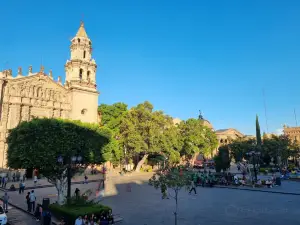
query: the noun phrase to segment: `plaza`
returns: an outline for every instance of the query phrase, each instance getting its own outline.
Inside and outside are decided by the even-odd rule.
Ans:
[[[300,221],[298,203],[300,199],[300,190],[298,182],[284,182],[283,186],[271,189],[265,189],[268,191],[294,193],[294,195],[289,194],[269,193],[256,191],[238,190],[223,188],[206,188],[198,187],[197,190],[198,195],[189,195],[186,189],[182,189],[179,196],[178,210],[178,224],[183,225],[214,224],[221,224],[225,225],[236,224],[252,225],[253,224],[281,224],[284,222],[290,224],[298,224]],[[109,177],[106,186],[106,196],[100,200],[100,204],[111,206],[114,214],[123,218],[121,224],[128,225],[144,225],[157,224],[174,225],[174,216],[175,202],[172,198],[163,200],[161,198],[161,192],[148,184],[148,180],[151,175],[150,173],[142,173],[137,175]],[[41,202],[44,197],[49,197],[52,203],[56,201],[56,189],[52,187],[34,189],[37,197],[37,202]],[[25,194],[21,195],[16,191],[14,192],[9,192],[11,203],[19,207],[26,209]],[[95,191],[98,185],[97,181],[86,184],[76,184],[72,185],[72,194],[77,187],[83,192],[89,189]],[[131,192],[128,191],[128,183],[131,187]],[[32,224],[37,222],[31,221]]]

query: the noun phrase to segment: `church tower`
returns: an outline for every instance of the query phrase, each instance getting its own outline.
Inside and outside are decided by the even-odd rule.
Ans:
[[[84,122],[96,123],[98,119],[98,115],[97,111],[98,107],[98,98],[99,92],[97,91],[96,80],[96,72],[97,66],[95,61],[92,57],[92,43],[87,34],[84,27],[84,23],[82,21],[79,29],[75,37],[71,40],[71,44],[70,49],[71,53],[70,60],[67,61],[65,65],[66,77],[65,87],[70,90],[72,104],[72,108],[70,117],[74,120],[80,120]]]

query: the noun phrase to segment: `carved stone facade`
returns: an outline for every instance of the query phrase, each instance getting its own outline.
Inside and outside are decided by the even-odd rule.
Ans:
[[[95,60],[91,58],[91,41],[87,36],[82,22],[76,36],[72,39],[71,52],[71,60],[67,61],[66,67],[66,82],[64,86],[60,83],[60,77],[56,83],[53,79],[51,70],[48,77],[44,72],[44,67],[42,66],[40,72],[36,73],[32,73],[32,66],[29,67],[29,71],[27,76],[22,76],[22,68],[19,68],[17,76],[13,78],[11,70],[0,71],[0,163],[0,167],[6,167],[6,155],[7,147],[6,140],[9,130],[15,127],[22,121],[28,121],[34,118],[59,118],[76,120],[80,120],[86,122],[94,123],[98,122],[98,115],[97,111],[98,105],[98,92],[96,88],[96,65]],[[84,43],[84,45],[79,44],[74,47],[74,40]],[[76,59],[72,59],[74,55],[76,55]],[[80,51],[76,50],[80,47]],[[82,75],[86,71],[85,76]]]
[[[235,139],[244,137],[246,136],[237,130],[232,128],[228,128],[230,129],[221,129],[216,131],[217,138],[219,143],[219,146],[229,144],[231,140],[235,140]]]
[[[283,133],[288,136],[291,141],[295,141],[299,143],[300,143],[300,127],[292,127],[284,126]]]

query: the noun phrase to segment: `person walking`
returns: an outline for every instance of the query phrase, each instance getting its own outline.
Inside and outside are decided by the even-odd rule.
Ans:
[[[31,208],[30,199],[30,192],[28,192],[28,194],[26,196],[27,210],[29,212],[31,212]]]
[[[22,186],[21,191],[23,195],[25,188],[25,181],[22,181]]]
[[[4,188],[5,178],[5,176],[3,176],[1,180],[2,186],[2,188]]]
[[[19,194],[21,194],[22,190],[22,181],[20,181],[19,184]]]
[[[38,179],[36,175],[34,177],[34,186],[38,185],[37,184]]]
[[[4,177],[4,187],[5,189],[8,182],[8,177],[6,177],[8,176]]]
[[[37,204],[37,206],[34,213],[34,217],[36,218],[36,221],[40,221],[41,220],[42,210],[42,205],[41,204]]]
[[[84,179],[84,183],[87,184],[88,182],[88,178],[85,174]]]
[[[8,210],[8,205],[9,197],[6,191],[3,197],[3,210],[6,211]]]
[[[34,213],[35,209],[35,205],[36,197],[34,191],[35,190],[32,190],[29,196],[30,200],[31,209]]]
[[[189,192],[190,195],[193,190],[196,196],[197,194],[194,180],[192,180],[191,183],[191,188]]]

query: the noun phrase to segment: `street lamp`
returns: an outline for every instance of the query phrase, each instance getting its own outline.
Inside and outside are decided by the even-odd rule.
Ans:
[[[255,179],[255,184],[257,181],[257,171],[256,167],[257,161],[256,159],[258,159],[261,153],[259,152],[252,151],[245,154],[251,157],[252,157],[252,161],[254,173]]]
[[[66,158],[67,174],[67,198],[70,199],[71,195],[71,180],[72,176],[71,172],[72,166],[80,165],[82,162],[83,157],[79,155],[75,156],[76,155],[69,157]],[[61,155],[57,157],[57,162],[63,165],[64,163],[64,159]]]

